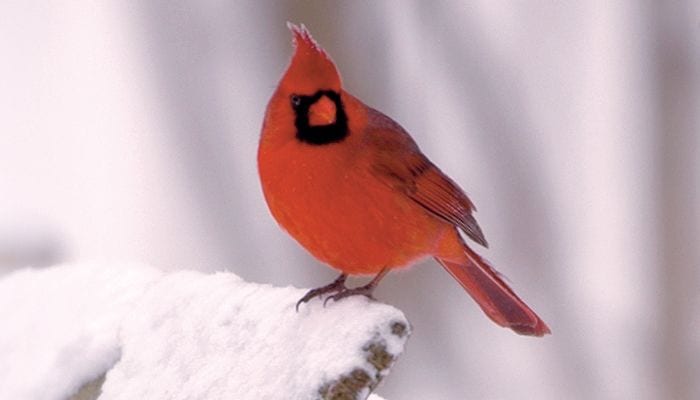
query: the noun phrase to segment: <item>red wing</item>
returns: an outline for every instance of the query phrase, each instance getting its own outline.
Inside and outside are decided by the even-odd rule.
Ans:
[[[487,243],[481,230],[472,214],[475,209],[473,204],[459,187],[424,156],[410,137],[400,126],[384,115],[373,115],[374,121],[378,126],[374,131],[368,133],[366,140],[373,150],[371,164],[376,175],[390,186],[403,193],[432,214],[458,227],[477,243],[487,247]]]
[[[375,165],[375,169],[380,177],[385,180],[393,187],[401,191],[415,202],[434,215],[458,227],[474,241],[486,247],[489,246],[482,232],[472,213],[476,209],[472,203],[459,187],[424,156],[420,153],[412,153],[409,158],[405,156],[382,161]]]
[[[414,177],[415,190],[408,194],[413,200],[434,214],[460,228],[472,239],[483,246],[488,247],[486,240],[472,213],[475,209],[473,204],[458,186],[435,166],[426,159],[427,165],[425,171]]]

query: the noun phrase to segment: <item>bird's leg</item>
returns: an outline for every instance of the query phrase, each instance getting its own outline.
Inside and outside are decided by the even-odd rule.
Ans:
[[[340,291],[336,294],[327,298],[324,302],[324,307],[329,300],[337,301],[343,298],[355,295],[363,295],[371,299],[373,299],[372,295],[374,290],[378,284],[381,279],[389,272],[389,268],[384,268],[367,284],[363,286],[351,289],[346,288]]]
[[[321,296],[327,293],[336,292],[341,292],[346,289],[345,282],[347,278],[347,274],[342,273],[338,278],[328,285],[313,289],[306,293],[296,304],[296,309],[298,313],[299,304],[305,303],[309,301],[315,297]]]

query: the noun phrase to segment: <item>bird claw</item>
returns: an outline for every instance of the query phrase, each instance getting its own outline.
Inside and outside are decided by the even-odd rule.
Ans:
[[[299,307],[302,303],[306,303],[316,297],[319,297],[325,294],[330,293],[335,293],[339,292],[341,293],[346,290],[347,290],[344,283],[346,278],[346,275],[342,275],[335,280],[335,281],[328,285],[310,290],[296,303],[296,311],[298,312]]]
[[[374,286],[372,285],[367,285],[361,287],[350,289],[346,289],[340,291],[334,295],[327,297],[324,301],[324,307],[326,306],[329,300],[337,301],[344,298],[356,295],[363,295],[369,299],[374,300],[373,294]]]

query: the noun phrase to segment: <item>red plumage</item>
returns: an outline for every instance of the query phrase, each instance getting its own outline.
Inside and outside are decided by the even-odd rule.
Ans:
[[[473,215],[474,206],[462,190],[424,155],[410,136],[400,125],[380,112],[369,107],[344,90],[336,66],[327,54],[311,37],[306,28],[290,25],[294,37],[295,53],[267,107],[258,153],[259,172],[264,195],[273,216],[297,241],[316,257],[343,273],[336,282],[308,293],[299,303],[327,293],[335,293],[331,298],[336,300],[354,294],[369,295],[387,271],[409,265],[420,259],[432,256],[460,283],[494,322],[522,334],[540,336],[550,332],[545,323],[505,284],[496,271],[476,254],[459,236],[458,229],[479,244],[486,245],[486,240]],[[376,278],[367,286],[348,290],[344,285],[345,276],[376,274]]]

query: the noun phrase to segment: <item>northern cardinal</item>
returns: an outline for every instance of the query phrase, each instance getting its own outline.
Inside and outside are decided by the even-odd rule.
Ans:
[[[428,256],[434,257],[464,288],[493,321],[520,334],[539,336],[550,333],[549,328],[514,292],[503,280],[498,272],[473,251],[460,237],[458,229],[480,245],[488,246],[484,236],[472,213],[475,207],[459,186],[436,167],[421,151],[409,134],[397,123],[344,90],[336,66],[329,56],[314,40],[306,28],[288,24],[293,36],[294,56],[267,106],[258,151],[258,167],[263,192],[270,210],[277,222],[314,256],[342,273],[333,283],[310,291],[298,302],[296,307],[320,295],[331,294],[326,300],[338,300],[351,295],[361,294],[370,297],[377,284],[389,270],[410,265]],[[375,276],[368,285],[351,289],[344,286],[347,275],[371,275]]]

